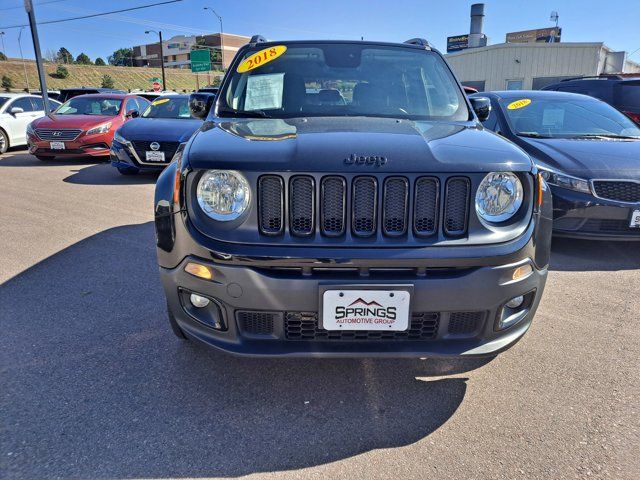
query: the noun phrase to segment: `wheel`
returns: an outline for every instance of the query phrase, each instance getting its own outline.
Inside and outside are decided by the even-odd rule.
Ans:
[[[9,140],[7,135],[4,131],[4,130],[0,129],[0,154],[1,154],[5,153],[8,149],[9,145]]]
[[[56,157],[48,156],[36,155],[36,158],[42,161],[49,161],[54,159]]]
[[[177,337],[182,340],[188,340],[184,333],[177,323],[176,319],[172,313],[170,308],[168,304],[167,305],[167,312],[170,325],[172,330],[176,337]]]
[[[121,167],[117,167],[118,172],[123,175],[135,175],[139,173],[139,170],[134,168]]]

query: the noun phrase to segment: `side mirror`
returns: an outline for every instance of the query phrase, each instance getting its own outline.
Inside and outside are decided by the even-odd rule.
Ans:
[[[489,118],[491,111],[491,102],[489,98],[485,97],[469,97],[472,107],[478,118],[480,122],[484,122]]]
[[[139,117],[139,112],[136,110],[131,110],[126,113],[126,118],[135,118]]]
[[[215,95],[208,93],[200,92],[196,92],[191,94],[189,98],[189,108],[192,116],[196,118],[204,120],[207,116],[215,99]]]
[[[24,111],[24,109],[20,107],[12,107],[9,112],[10,114],[14,114],[23,113]]]

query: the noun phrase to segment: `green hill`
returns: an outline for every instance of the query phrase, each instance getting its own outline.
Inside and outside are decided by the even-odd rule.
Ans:
[[[145,67],[125,67],[82,65],[65,65],[69,73],[68,77],[63,79],[54,77],[58,64],[45,62],[46,81],[48,89],[53,90],[70,87],[101,87],[103,75],[110,75],[117,89],[129,90],[138,89],[151,90],[151,78],[161,78],[161,69]],[[165,68],[166,75],[167,89],[179,91],[185,90],[190,91],[197,89],[196,75],[189,70]],[[10,59],[6,61],[0,61],[0,77],[6,75],[12,79],[15,91],[21,91],[27,87],[22,60]],[[30,88],[34,90],[39,90],[39,83],[35,61],[26,60],[25,65]],[[211,72],[207,75],[202,73],[198,75],[199,86],[204,86],[213,83],[214,79],[221,76],[221,72]]]

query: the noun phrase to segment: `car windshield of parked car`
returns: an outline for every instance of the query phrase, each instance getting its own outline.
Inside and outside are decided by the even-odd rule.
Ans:
[[[534,137],[547,138],[615,137],[640,137],[640,129],[626,116],[604,102],[577,96],[574,98],[510,98],[501,100],[500,104],[515,135]]]
[[[188,98],[158,98],[151,103],[146,109],[142,115],[143,118],[186,119],[192,118],[191,115],[188,103]]]
[[[78,96],[71,99],[58,108],[55,113],[58,115],[98,115],[113,116],[117,115],[122,104],[122,100],[113,98],[89,97]]]
[[[218,98],[217,114],[223,117],[244,116],[251,117],[284,118],[308,116],[371,116],[423,120],[467,121],[471,117],[461,90],[443,59],[436,53],[416,48],[346,43],[305,43],[300,44],[280,45],[249,50],[235,63],[229,80]]]

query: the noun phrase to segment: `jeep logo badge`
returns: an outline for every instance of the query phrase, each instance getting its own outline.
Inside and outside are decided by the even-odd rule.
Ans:
[[[160,149],[160,144],[157,142],[153,142],[150,144],[150,148],[154,151],[156,151]]]
[[[346,165],[358,165],[373,166],[380,167],[386,164],[388,160],[385,156],[376,156],[378,155],[368,156],[352,154],[343,160]]]

